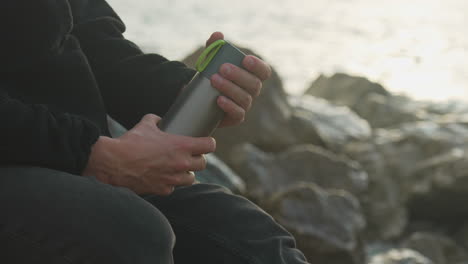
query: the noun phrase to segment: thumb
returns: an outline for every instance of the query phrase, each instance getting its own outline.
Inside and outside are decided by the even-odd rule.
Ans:
[[[212,44],[214,42],[221,39],[224,39],[224,36],[222,32],[217,32],[219,31],[212,33],[210,37],[206,42],[206,46],[208,46]]]

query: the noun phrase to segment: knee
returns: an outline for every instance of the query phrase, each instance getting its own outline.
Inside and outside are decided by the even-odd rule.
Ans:
[[[106,260],[110,260],[118,259],[112,263],[172,263],[172,252],[175,242],[175,236],[171,227],[167,219],[159,210],[136,195],[132,193],[122,193],[114,194],[111,200],[105,201],[95,213],[100,215],[95,217],[96,222],[99,226],[96,236],[100,236],[99,232],[105,237],[96,248],[106,249]]]
[[[51,252],[59,252],[73,259],[88,259],[90,263],[172,263],[172,251],[175,241],[175,237],[167,219],[159,210],[128,189],[118,188],[95,181],[89,178],[79,177],[45,169],[14,169],[10,170],[0,170],[2,174],[0,188],[0,208],[6,208],[9,213],[0,221],[14,231],[18,229],[30,233],[32,237],[41,237],[41,244],[46,245]],[[21,196],[17,195],[21,185]],[[16,203],[9,203],[12,199]]]

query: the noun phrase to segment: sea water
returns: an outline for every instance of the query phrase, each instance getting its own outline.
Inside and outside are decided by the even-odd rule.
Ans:
[[[277,70],[284,81],[285,89],[292,94],[300,94],[321,73],[328,75],[339,72],[363,76],[380,83],[392,91],[409,95],[419,99],[442,100],[451,98],[468,100],[468,1],[464,0],[279,0],[237,0],[233,1],[211,0],[108,0],[127,25],[126,37],[135,42],[147,52],[156,52],[175,60],[182,59],[197,47],[204,44],[212,31],[222,31],[227,39],[239,45],[252,48]]]

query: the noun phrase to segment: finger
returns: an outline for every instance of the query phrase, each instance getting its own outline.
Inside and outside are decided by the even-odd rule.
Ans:
[[[211,79],[211,83],[213,87],[217,89],[220,93],[234,101],[237,104],[247,111],[249,110],[252,104],[253,98],[252,100],[252,95],[248,93],[248,92],[232,82],[222,77],[218,74],[214,74]]]
[[[207,154],[215,151],[216,147],[216,142],[214,138],[210,137],[193,137],[179,136],[181,139],[183,144],[188,152],[193,156],[205,154]]]
[[[258,77],[251,73],[245,70],[235,66],[231,64],[225,63],[220,68],[220,74],[225,78],[232,81],[242,88],[248,93],[254,97],[258,96],[260,92],[262,86],[262,82]]]
[[[208,46],[212,44],[214,42],[221,39],[224,39],[224,37],[223,33],[217,31],[217,32],[212,33],[212,34],[208,40],[206,42],[206,46]]]
[[[171,172],[174,173],[178,173],[188,171],[200,171],[205,169],[206,167],[207,162],[204,156],[205,155],[195,155],[185,159],[179,158],[179,159],[168,165],[172,168]]]
[[[192,165],[190,171],[200,171],[205,169],[207,165],[207,161],[204,155],[197,155],[192,157]]]
[[[176,186],[167,184],[168,185],[155,185],[151,191],[151,193],[162,196],[167,196],[173,193],[175,187]]]
[[[270,78],[272,73],[272,70],[270,66],[262,60],[254,56],[250,55],[247,55],[243,60],[242,64],[248,71],[252,73],[263,81]]]
[[[195,181],[195,176],[194,172],[190,171],[185,171],[187,172],[183,172],[176,174],[174,174],[169,177],[165,179],[165,184],[168,186],[186,186],[193,185],[193,184]]]
[[[228,98],[224,96],[219,96],[217,100],[218,106],[226,113],[225,117],[221,122],[219,126],[221,127],[235,125],[239,124],[243,122],[245,118],[245,110]]]

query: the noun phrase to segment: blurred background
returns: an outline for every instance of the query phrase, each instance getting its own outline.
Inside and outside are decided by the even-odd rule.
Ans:
[[[468,0],[394,0],[390,1],[360,0],[239,0],[233,1],[205,0],[108,0],[127,24],[126,36],[140,45],[145,51],[158,52],[173,60],[181,59],[203,44],[212,31],[222,31],[230,41],[255,50],[277,69],[283,80],[287,91],[292,94],[300,93],[321,73],[329,74],[340,72],[363,76],[380,83],[393,92],[406,94],[419,99],[441,100],[448,99],[468,99],[468,69],[465,64],[468,59],[468,35],[464,33],[468,25]]]

